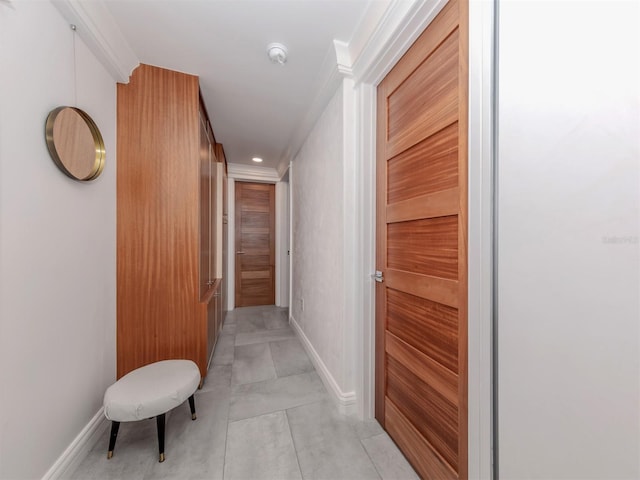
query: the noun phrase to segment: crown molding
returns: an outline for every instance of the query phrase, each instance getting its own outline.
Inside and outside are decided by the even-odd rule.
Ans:
[[[351,53],[349,47],[349,43],[333,39],[333,43],[336,56],[337,66],[338,72],[344,76],[349,77],[353,74],[352,67]]]
[[[332,44],[328,49],[319,72],[320,79],[317,84],[316,94],[313,100],[311,101],[304,117],[290,138],[285,149],[281,155],[281,160],[278,166],[278,170],[285,170],[298,152],[306,138],[318,119],[331,98],[332,98],[341,83],[342,77],[337,65],[336,56],[335,44]]]
[[[288,168],[290,163],[298,152],[306,138],[332,97],[333,97],[341,84],[343,79],[352,77],[351,55],[348,43],[333,39],[332,45],[328,50],[320,70],[321,79],[318,83],[317,93],[310,105],[305,116],[287,144],[288,146],[281,156],[281,161],[278,166],[278,170],[284,174]]]
[[[288,171],[290,166],[290,162],[282,162],[278,165],[277,169],[277,173],[280,179],[282,179]]]
[[[379,84],[385,76],[410,47],[446,4],[447,0],[393,0],[381,16],[375,27],[371,28],[370,22],[355,33],[354,39],[350,44],[351,56],[353,60],[353,76],[356,84],[363,82],[375,85]]]
[[[137,67],[140,62],[121,32],[104,3],[100,0],[93,1],[67,0],[50,0],[68,22],[76,27],[77,34],[116,81],[123,83],[128,83],[131,72]]]
[[[287,149],[282,153],[278,171],[284,172],[297,153],[325,107],[337,90],[344,78],[353,78],[356,86],[361,82],[377,85],[396,63],[444,6],[447,0],[391,0],[387,2],[371,2],[349,43],[334,39],[320,70],[321,81],[319,82],[316,97],[312,101],[305,117],[289,140]]]
[[[256,166],[233,163],[228,163],[227,166],[228,170],[227,173],[228,177],[237,180],[247,180],[266,183],[276,183],[280,180],[281,176],[278,171],[274,168]]]

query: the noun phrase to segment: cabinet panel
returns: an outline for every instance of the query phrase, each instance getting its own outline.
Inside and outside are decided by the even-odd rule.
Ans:
[[[200,157],[200,245],[199,290],[199,299],[204,297],[210,285],[211,275],[211,220],[212,216],[211,201],[212,197],[211,186],[211,145],[208,134],[206,121],[201,111],[199,115]]]
[[[210,210],[211,220],[209,226],[209,247],[210,251],[209,264],[209,274],[211,283],[216,279],[222,277],[218,272],[218,256],[217,252],[218,248],[217,236],[218,222],[217,214],[218,206],[218,172],[217,163],[215,155],[215,147],[212,143],[211,147],[212,151],[212,156],[210,164],[210,189],[211,193],[210,202]]]
[[[133,73],[128,84],[117,84],[117,97],[117,373],[118,379],[135,368],[160,360],[178,358],[190,359],[198,364],[202,377],[206,377],[208,357],[217,331],[214,318],[214,329],[209,328],[209,302],[215,298],[211,286],[214,254],[212,186],[215,141],[200,98],[198,77],[141,64]]]

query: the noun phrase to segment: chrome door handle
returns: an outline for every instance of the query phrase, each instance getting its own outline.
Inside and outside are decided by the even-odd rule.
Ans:
[[[384,279],[382,271],[376,270],[375,274],[371,275],[374,280],[379,283],[381,283],[385,280]]]
[[[236,254],[240,255],[241,254],[245,254],[245,252],[241,251],[237,251]]]

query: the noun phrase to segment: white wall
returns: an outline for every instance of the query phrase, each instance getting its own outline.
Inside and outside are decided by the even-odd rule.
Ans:
[[[640,176],[640,75],[640,3],[634,2],[500,2],[499,63],[499,433],[500,478],[640,478],[639,300],[640,294],[639,196]]]
[[[321,361],[320,369],[325,381],[334,382],[330,387],[333,393],[343,397],[353,395],[353,383],[349,369],[345,367],[351,360],[346,357],[344,340],[348,330],[346,323],[356,321],[345,317],[344,244],[344,180],[343,87],[341,86],[330,101],[294,159],[290,181],[292,209],[291,227],[292,231],[291,259],[292,267],[290,312],[294,326],[301,331],[316,356],[315,361]]]
[[[47,113],[57,105],[74,105],[73,35],[67,23],[50,2],[13,2],[0,4],[0,219],[0,479],[41,478],[101,407],[104,390],[115,378],[115,170],[115,83],[78,38],[77,43],[77,105],[91,115],[101,131],[106,145],[107,159],[105,170],[99,178],[86,184],[72,181],[60,172],[49,157],[44,140],[44,125]]]

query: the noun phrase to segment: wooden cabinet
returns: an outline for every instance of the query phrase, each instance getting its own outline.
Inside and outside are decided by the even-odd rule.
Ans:
[[[217,173],[215,139],[200,95],[198,77],[141,64],[133,73],[128,84],[117,84],[117,378],[140,366],[163,359],[184,358],[193,360],[199,366],[203,379],[221,324],[218,313],[220,281],[216,282],[216,241],[215,233],[216,219]]]
[[[200,141],[201,145],[200,156],[200,209],[201,213],[200,236],[201,265],[200,270],[200,297],[205,296],[212,286],[216,278],[222,278],[219,270],[221,243],[217,237],[219,209],[221,189],[219,176],[220,168],[219,160],[216,154],[216,145],[215,141],[204,103],[200,100]]]

